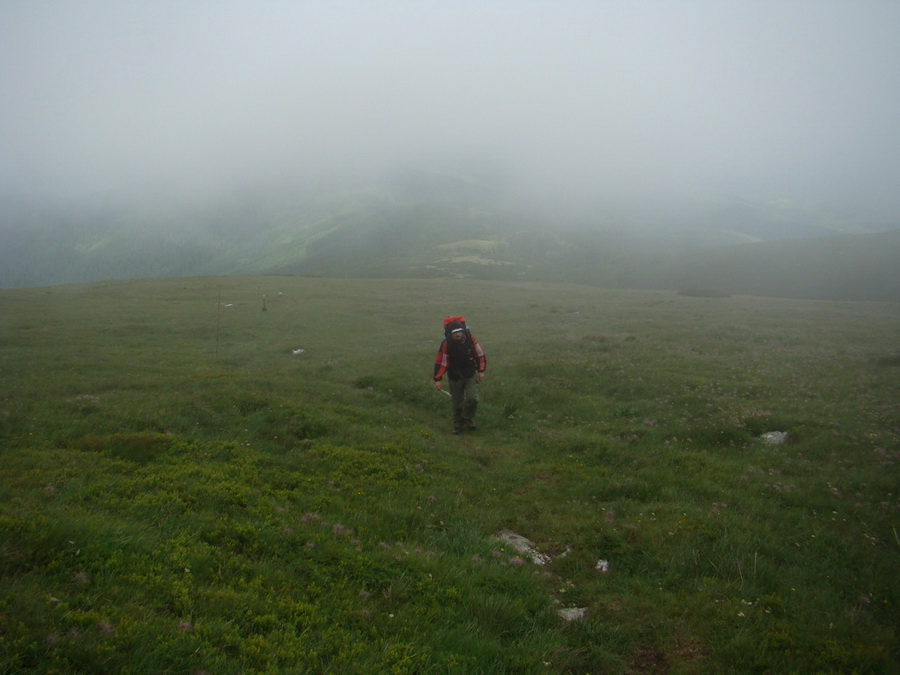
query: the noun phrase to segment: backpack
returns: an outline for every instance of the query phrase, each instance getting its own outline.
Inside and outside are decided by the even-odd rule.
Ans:
[[[452,331],[457,328],[462,327],[465,331],[467,335],[470,335],[464,316],[449,316],[444,319],[443,323],[445,338],[449,339]]]

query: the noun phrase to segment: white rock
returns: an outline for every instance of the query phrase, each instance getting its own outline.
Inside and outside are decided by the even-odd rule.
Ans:
[[[503,530],[497,535],[500,540],[510,546],[518,552],[531,558],[533,563],[539,565],[547,565],[551,563],[550,557],[536,550],[528,539],[509,530]]]
[[[558,615],[563,619],[567,621],[574,621],[583,619],[586,616],[587,610],[586,608],[565,608],[558,610]]]

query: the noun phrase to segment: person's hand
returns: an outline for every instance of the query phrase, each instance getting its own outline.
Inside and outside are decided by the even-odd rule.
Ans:
[[[442,389],[442,381],[440,380],[435,380],[434,382],[436,390],[441,391]]]
[[[477,374],[477,378],[479,382],[482,382],[484,378],[484,372],[478,372]]]

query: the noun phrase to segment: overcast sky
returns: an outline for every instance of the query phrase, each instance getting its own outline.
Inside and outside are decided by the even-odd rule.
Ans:
[[[676,195],[704,191],[797,199],[832,200],[900,212],[900,4],[897,0],[547,0],[543,1],[315,0],[0,0],[0,191],[45,191],[72,195],[168,180],[197,190],[335,171],[358,171],[400,163],[469,158],[495,162],[552,196],[565,184],[586,194]]]

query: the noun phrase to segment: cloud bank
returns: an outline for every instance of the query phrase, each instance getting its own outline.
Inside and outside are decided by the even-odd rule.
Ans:
[[[530,193],[560,200],[667,202],[709,192],[748,194],[774,199],[817,200],[900,215],[900,40],[900,3],[876,0],[723,2],[719,0],[570,2],[288,1],[212,0],[135,2],[34,0],[0,5],[0,193],[90,194],[161,182],[207,195],[245,185],[313,179],[318,176],[363,176],[391,166],[463,160],[491,162]]]

